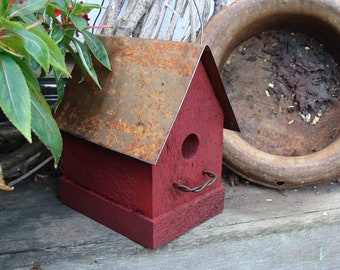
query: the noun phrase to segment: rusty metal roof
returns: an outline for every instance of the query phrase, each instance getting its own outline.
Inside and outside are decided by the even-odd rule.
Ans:
[[[151,164],[156,163],[184,99],[200,59],[205,67],[212,83],[215,92],[225,113],[225,124],[226,128],[238,130],[238,126],[226,95],[214,61],[209,48],[198,44],[119,37],[100,37],[109,55],[113,72],[108,71],[96,62],[94,64],[102,89],[100,89],[87,77],[83,83],[78,83],[81,79],[81,73],[77,67],[72,73],[72,79],[67,84],[64,98],[55,115],[58,124],[61,130],[72,134],[115,151],[141,160]]]

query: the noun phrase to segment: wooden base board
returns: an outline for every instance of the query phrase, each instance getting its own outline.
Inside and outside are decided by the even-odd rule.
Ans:
[[[197,193],[197,199],[191,201],[165,214],[152,219],[116,203],[90,190],[89,190],[64,176],[60,178],[60,196],[63,203],[123,235],[148,248],[155,249],[163,245],[212,217],[222,212],[224,205],[224,198],[225,188],[222,186],[207,193],[203,196]]]

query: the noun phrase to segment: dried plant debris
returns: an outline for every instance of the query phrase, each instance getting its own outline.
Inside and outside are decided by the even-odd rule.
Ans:
[[[261,33],[256,36],[257,39],[266,39],[259,51],[261,57],[265,59],[267,64],[265,68],[269,68],[273,73],[273,77],[266,90],[279,101],[284,98],[290,100],[292,104],[287,107],[288,112],[297,112],[305,122],[310,123],[315,125],[333,100],[340,100],[340,68],[333,58],[325,49],[323,45],[314,39],[304,34],[290,32],[281,30],[276,31]],[[255,56],[248,56],[250,58]]]
[[[7,191],[11,191],[15,189],[12,187],[7,186],[5,183],[3,176],[1,164],[0,165],[0,190]]]

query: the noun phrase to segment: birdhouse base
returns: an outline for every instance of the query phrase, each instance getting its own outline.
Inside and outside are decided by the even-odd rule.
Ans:
[[[225,190],[223,186],[206,193],[187,203],[162,215],[152,219],[130,209],[80,185],[64,176],[60,180],[60,194],[62,202],[76,210],[138,243],[148,248],[155,249],[163,245],[212,217],[222,212],[224,205],[224,196]]]

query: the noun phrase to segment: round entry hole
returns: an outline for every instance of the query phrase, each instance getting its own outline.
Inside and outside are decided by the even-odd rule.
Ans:
[[[197,152],[199,144],[199,140],[196,134],[191,134],[187,136],[182,145],[182,155],[185,159],[189,159],[193,157],[194,157]]]

